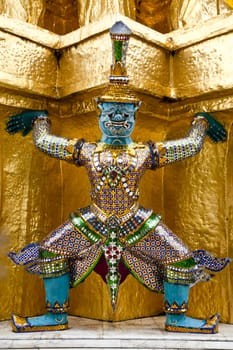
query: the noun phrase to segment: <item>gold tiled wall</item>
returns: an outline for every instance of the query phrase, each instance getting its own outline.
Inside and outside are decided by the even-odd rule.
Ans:
[[[229,13],[233,10],[233,5],[232,0],[162,0],[85,0],[19,0],[0,0],[0,13],[29,23],[36,24],[50,31],[61,35],[68,33],[88,24],[99,20],[99,18],[106,15],[119,13],[135,20],[149,27],[162,33],[167,33],[175,29],[194,26],[198,23],[203,22],[218,15]]]
[[[83,137],[91,141],[99,137],[97,112],[93,98],[100,94],[108,78],[111,55],[108,31],[114,17],[88,25],[64,36],[59,36],[20,21],[0,17],[0,47],[2,55],[0,61],[0,123],[1,187],[0,198],[1,212],[0,261],[1,265],[0,280],[1,319],[8,319],[13,311],[27,315],[39,314],[44,309],[44,295],[42,283],[39,278],[28,274],[12,264],[6,256],[8,250],[17,250],[31,242],[39,241],[66,219],[69,212],[89,203],[89,185],[84,171],[45,156],[34,148],[30,135],[24,138],[19,135],[9,136],[4,130],[7,117],[26,108],[48,109],[52,118],[53,133],[69,137]],[[231,16],[223,17],[205,25],[205,32],[201,25],[195,29],[185,29],[163,35],[128,19],[124,18],[133,31],[128,58],[128,70],[133,88],[138,91],[143,103],[137,118],[137,125],[134,134],[135,140],[158,140],[171,139],[184,136],[189,127],[192,114],[199,110],[210,110],[228,129],[228,141],[217,146],[207,140],[202,153],[196,157],[155,172],[149,171],[141,182],[141,203],[161,214],[164,220],[192,249],[205,248],[221,256],[233,257],[232,208],[233,181],[232,176],[232,111],[233,105],[231,75],[232,71],[231,64],[233,55],[231,47],[233,21]],[[111,311],[106,287],[98,275],[94,274],[71,292],[71,313],[88,317],[119,320],[156,314],[162,311],[162,297],[146,290],[130,276],[121,287],[119,304],[115,315]],[[233,322],[231,265],[211,282],[193,287],[191,295],[190,312],[198,317],[220,311],[224,322]],[[133,13],[132,6],[127,9],[129,15]],[[56,53],[62,54],[58,62]]]

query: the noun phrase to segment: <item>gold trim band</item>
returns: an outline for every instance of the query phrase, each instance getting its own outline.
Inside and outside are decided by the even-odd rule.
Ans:
[[[135,215],[138,210],[139,206],[138,202],[137,202],[127,211],[129,212],[121,216],[117,216],[117,217],[122,224],[129,220],[130,219]],[[90,206],[91,211],[93,212],[100,221],[104,222],[112,215],[107,215],[94,203],[93,202]]]

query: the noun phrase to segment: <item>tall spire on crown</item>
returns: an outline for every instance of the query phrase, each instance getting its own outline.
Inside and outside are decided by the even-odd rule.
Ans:
[[[97,99],[100,102],[121,102],[125,103],[129,102],[134,103],[138,103],[139,101],[137,97],[129,85],[129,78],[127,74],[126,63],[126,57],[131,31],[122,21],[117,21],[110,29],[110,35],[112,43],[112,62],[109,79],[109,83],[104,95]]]

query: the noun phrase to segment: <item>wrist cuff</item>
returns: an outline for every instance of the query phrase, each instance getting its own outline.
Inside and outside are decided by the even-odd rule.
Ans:
[[[34,126],[35,122],[39,122],[45,120],[49,123],[51,123],[51,122],[48,117],[47,115],[42,115],[44,114],[37,116],[32,119],[32,127]]]

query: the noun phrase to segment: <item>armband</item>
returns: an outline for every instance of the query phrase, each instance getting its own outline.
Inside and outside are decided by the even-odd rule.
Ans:
[[[33,127],[36,121],[41,121],[46,120],[50,125],[51,123],[51,122],[49,118],[48,117],[48,116],[42,114],[42,115],[37,116],[33,118],[31,123],[32,127]]]
[[[81,150],[83,145],[85,141],[84,139],[79,139],[81,140],[78,140],[74,146],[73,158],[75,163],[80,166],[81,165],[80,156]]]
[[[152,171],[154,169],[155,169],[157,164],[156,163],[156,158],[158,158],[158,153],[157,149],[154,153],[153,147],[153,143],[150,141],[149,140],[148,144],[150,152],[152,165],[151,166]]]

